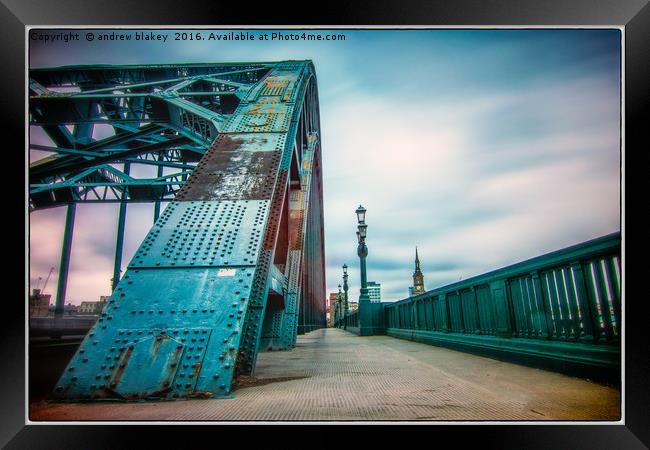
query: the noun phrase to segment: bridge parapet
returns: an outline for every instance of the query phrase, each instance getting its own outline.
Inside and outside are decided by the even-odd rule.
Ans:
[[[615,233],[438,288],[394,303],[382,305],[384,326],[388,335],[480,353],[570,373],[615,381],[620,379],[621,291],[620,233]]]

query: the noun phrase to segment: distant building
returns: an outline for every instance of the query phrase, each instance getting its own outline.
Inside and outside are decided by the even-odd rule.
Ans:
[[[49,312],[49,306],[51,295],[49,294],[46,295],[41,293],[40,289],[33,289],[32,293],[29,297],[29,317],[44,317],[48,316]]]
[[[326,297],[326,326],[329,327],[331,326],[331,318],[332,316],[330,310],[330,302],[329,298]]]
[[[338,292],[334,292],[329,294],[327,313],[328,326],[332,327],[334,326],[336,307],[337,298]]]
[[[82,301],[77,311],[77,314],[82,315],[97,315],[101,314],[110,296],[101,296],[99,302]]]
[[[370,299],[371,302],[380,302],[381,300],[381,284],[373,281],[369,281],[367,284],[368,292]]]
[[[357,302],[353,302],[349,301],[348,303],[349,311],[350,313],[358,310],[358,304]]]
[[[413,277],[413,290],[412,295],[415,296],[424,293],[425,291],[423,275],[420,269],[420,265],[417,248],[416,246],[415,270]]]
[[[76,315],[79,307],[70,303],[64,305],[64,309],[63,314],[69,316]],[[50,316],[54,316],[56,306],[54,305],[50,305],[49,308],[49,314]]]

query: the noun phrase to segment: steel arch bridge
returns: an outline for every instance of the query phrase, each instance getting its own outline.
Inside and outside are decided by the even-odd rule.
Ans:
[[[63,300],[76,202],[120,202],[113,295],[93,328],[88,333],[55,387],[55,397],[63,399],[216,397],[230,393],[235,376],[253,373],[258,351],[293,348],[297,334],[325,326],[325,298],[321,146],[317,83],[312,61],[285,61],[269,63],[231,63],[131,66],[80,66],[30,70],[29,77],[29,119],[31,127],[41,127],[55,145],[30,145],[31,149],[53,153],[29,166],[29,210],[68,205],[57,303]],[[125,209],[128,202],[155,202],[154,224],[119,280]],[[157,177],[133,178],[129,169],[138,163],[155,167]],[[99,128],[112,127],[109,137],[97,138]],[[161,215],[160,201],[171,201]]]

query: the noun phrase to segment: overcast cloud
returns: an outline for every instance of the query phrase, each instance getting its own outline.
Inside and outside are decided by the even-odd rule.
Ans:
[[[126,64],[313,59],[319,84],[323,153],[326,264],[328,292],[336,290],[344,262],[350,266],[351,299],[357,299],[359,286],[355,209],[361,202],[368,210],[368,279],[382,283],[382,300],[404,299],[412,282],[414,251],[417,244],[427,290],[620,229],[619,32],[613,30],[345,31],[346,42],[293,42],[170,43],[164,46],[147,43],[112,44],[86,43],[34,45],[30,60],[33,67],[79,64]],[[67,301],[95,300],[110,292],[118,205],[78,205],[67,297]],[[58,268],[65,210],[61,208],[30,213],[31,282],[46,276],[51,265]],[[152,205],[129,205],[123,264],[124,268],[152,224]],[[48,293],[55,293],[57,270],[48,283]],[[43,136],[33,133],[32,142],[47,142]],[[136,176],[150,175],[135,168]],[[32,152],[33,160],[43,153]]]

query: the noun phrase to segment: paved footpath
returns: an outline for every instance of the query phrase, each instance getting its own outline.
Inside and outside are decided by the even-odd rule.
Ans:
[[[259,355],[255,377],[244,382],[234,393],[233,398],[155,402],[123,403],[110,402],[65,404],[40,402],[32,405],[30,420],[107,420],[274,421],[457,420],[618,420],[620,412],[620,390],[573,377],[385,336],[360,337],[338,329],[321,329],[299,337],[297,346],[293,351],[263,353]]]

